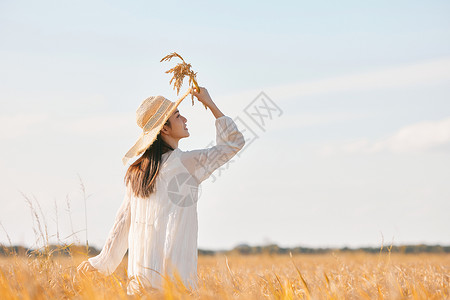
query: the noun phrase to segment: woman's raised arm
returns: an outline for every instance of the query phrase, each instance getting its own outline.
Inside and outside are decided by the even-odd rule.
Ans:
[[[232,159],[245,145],[245,139],[243,135],[238,129],[233,119],[223,114],[214,103],[205,89],[201,88],[201,93],[192,92],[197,96],[200,101],[209,107],[216,118],[215,122],[216,130],[216,145],[209,148],[187,151],[182,151],[180,158],[183,164],[192,176],[200,183],[206,179],[216,170]]]
[[[215,117],[216,119],[221,117],[225,115],[219,110],[219,109],[213,101],[208,92],[206,88],[202,87],[200,87],[200,92],[198,93],[195,88],[191,89],[191,94],[196,97],[201,102],[209,108]]]

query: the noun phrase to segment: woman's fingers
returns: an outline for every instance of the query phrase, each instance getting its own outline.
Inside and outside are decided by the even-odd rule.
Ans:
[[[85,261],[83,262],[78,266],[77,270],[80,271],[85,271],[86,269],[86,263]]]
[[[197,88],[195,87],[191,88],[191,93],[192,105],[194,105],[194,102],[193,97],[195,96],[199,102],[200,101],[204,105],[207,110],[208,106],[212,101],[206,88],[202,87],[199,86],[200,92],[197,92]]]
[[[198,98],[201,93],[203,88],[202,87],[198,87],[200,88],[200,92],[198,92],[196,87],[192,87],[194,88],[191,88],[191,93],[192,95],[197,97]]]
[[[83,261],[77,268],[77,272],[80,273],[86,273],[92,271],[94,271],[95,268],[92,267],[88,261]]]
[[[79,275],[84,274],[85,274],[84,266],[83,268],[84,263],[81,263],[77,268],[77,272]]]

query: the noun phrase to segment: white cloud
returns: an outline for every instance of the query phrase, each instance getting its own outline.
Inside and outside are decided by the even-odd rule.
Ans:
[[[320,154],[327,156],[340,153],[347,154],[371,154],[386,151],[398,154],[403,153],[417,153],[424,152],[441,147],[450,145],[450,117],[437,121],[424,121],[403,127],[396,132],[386,137],[376,140],[372,140],[365,138],[352,141],[329,144],[324,145],[320,150]]]
[[[354,74],[340,76],[307,82],[302,82],[277,86],[266,89],[270,95],[286,97],[294,97],[352,91],[363,91],[390,88],[398,88],[421,85],[421,86],[445,82],[450,80],[450,58],[440,58],[411,64],[396,66]]]
[[[450,57],[434,59],[413,63],[382,68],[377,70],[371,70],[354,74],[345,74],[333,77],[309,81],[303,81],[266,87],[244,91],[229,95],[221,95],[217,98],[226,100],[231,99],[242,108],[253,100],[262,90],[276,102],[285,99],[290,99],[313,95],[319,95],[342,92],[350,92],[376,90],[380,90],[390,88],[403,88],[413,86],[425,86],[434,84],[438,84],[450,81]]]
[[[336,112],[312,113],[286,114],[268,121],[267,128],[269,131],[280,130],[287,130],[300,129],[302,128],[339,122],[343,122],[353,120],[358,120],[363,119],[369,117],[372,113],[364,112],[355,112],[340,111]]]

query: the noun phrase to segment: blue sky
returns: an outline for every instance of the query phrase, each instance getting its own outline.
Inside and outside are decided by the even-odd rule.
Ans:
[[[141,133],[135,122],[135,109],[145,97],[160,94],[175,101],[177,95],[168,84],[170,77],[164,73],[174,63],[159,63],[162,57],[174,50],[184,56],[198,74],[199,83],[207,88],[221,110],[232,118],[241,117],[259,136],[217,180],[203,182],[199,204],[199,247],[213,249],[230,248],[240,243],[261,244],[274,242],[284,246],[379,246],[382,240],[397,243],[433,243],[450,244],[450,184],[450,4],[445,1],[343,1],[221,2],[77,1],[2,1],[0,5],[0,155],[1,223],[14,244],[35,245],[31,213],[21,192],[37,198],[47,219],[50,234],[56,234],[55,202],[61,238],[72,233],[65,201],[70,199],[74,231],[84,229],[84,210],[78,175],[82,178],[88,194],[88,236],[91,245],[102,247],[124,195],[122,157]],[[215,138],[214,117],[197,102],[193,107],[189,99],[180,105],[180,110],[187,118],[192,137],[180,141],[179,147],[186,150],[204,147]],[[244,109],[263,90],[284,112],[269,122],[264,133],[245,116]],[[0,242],[7,243],[7,235],[2,230]],[[84,242],[84,231],[76,235]]]

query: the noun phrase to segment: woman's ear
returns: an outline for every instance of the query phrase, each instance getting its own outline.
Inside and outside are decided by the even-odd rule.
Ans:
[[[166,125],[164,125],[161,130],[161,133],[164,134],[169,134],[168,126]]]

